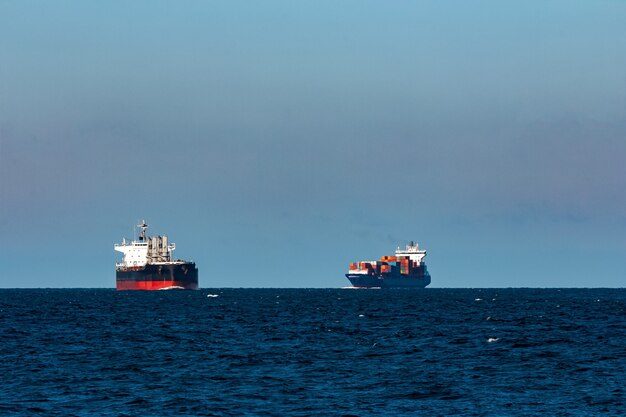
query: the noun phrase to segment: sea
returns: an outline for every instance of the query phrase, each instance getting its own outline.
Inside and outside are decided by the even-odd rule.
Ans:
[[[195,291],[118,292],[108,289],[0,289],[0,416],[580,416],[626,416],[626,289],[451,289],[429,288],[420,290],[293,289],[206,289]]]

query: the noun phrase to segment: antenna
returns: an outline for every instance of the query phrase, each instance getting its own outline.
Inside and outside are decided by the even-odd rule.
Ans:
[[[138,224],[137,227],[141,229],[141,230],[139,238],[140,241],[145,241],[146,239],[146,233],[145,233],[148,226],[145,222],[145,220],[142,220],[141,224]]]

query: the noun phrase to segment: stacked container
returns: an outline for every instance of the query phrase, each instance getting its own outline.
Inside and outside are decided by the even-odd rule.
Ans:
[[[401,274],[406,275],[410,273],[410,261],[408,257],[400,257],[400,270]]]

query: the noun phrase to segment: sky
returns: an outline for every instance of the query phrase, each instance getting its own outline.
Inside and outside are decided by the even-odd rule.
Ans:
[[[414,239],[425,249],[433,287],[625,287],[626,275],[626,2],[620,0],[482,1],[167,1],[0,1],[0,287],[115,287],[115,262],[121,259],[112,244],[133,237],[133,225],[145,218],[152,234],[166,234],[177,245],[176,256],[197,262],[201,287],[344,287],[349,261],[377,259]]]

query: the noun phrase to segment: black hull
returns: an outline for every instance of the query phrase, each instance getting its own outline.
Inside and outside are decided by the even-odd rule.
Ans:
[[[120,269],[116,271],[116,288],[119,290],[156,290],[173,288],[190,289],[198,289],[198,270],[194,262],[187,262],[180,264],[149,264],[144,267],[135,269],[130,268],[126,269]]]

